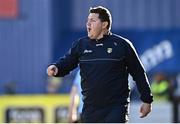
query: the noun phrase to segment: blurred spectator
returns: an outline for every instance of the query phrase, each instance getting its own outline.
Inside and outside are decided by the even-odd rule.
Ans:
[[[155,75],[153,80],[151,84],[152,91],[154,98],[155,101],[167,101],[169,100],[170,90],[170,82],[168,78],[162,73],[159,73]]]
[[[180,96],[180,74],[177,74],[174,79],[173,82],[174,82],[173,91],[174,91],[173,94],[175,97],[178,96]]]
[[[81,82],[80,71],[78,71],[73,82],[73,85],[71,89],[71,94],[70,92],[71,99],[69,109],[69,113],[68,118],[70,123],[79,122],[77,123],[81,122],[81,116],[83,104],[82,99],[81,88],[81,84],[80,86]]]
[[[9,82],[7,83],[6,83],[4,87],[5,89],[5,94],[11,94],[9,95],[16,94],[16,83],[14,82]]]
[[[62,79],[58,77],[49,77],[48,82],[47,89],[47,93],[52,94],[58,93],[58,91],[62,83]]]

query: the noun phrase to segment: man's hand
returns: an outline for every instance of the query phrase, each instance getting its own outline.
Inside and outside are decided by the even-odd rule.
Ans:
[[[140,118],[144,118],[145,117],[151,112],[152,108],[152,104],[147,103],[143,103],[141,106],[140,110],[141,116],[140,114]]]
[[[49,76],[53,76],[57,75],[58,71],[58,68],[54,65],[50,65],[47,69],[47,73]]]

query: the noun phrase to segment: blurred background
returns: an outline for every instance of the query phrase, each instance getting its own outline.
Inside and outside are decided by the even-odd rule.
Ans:
[[[155,99],[153,104],[154,108],[151,114],[146,119],[139,119],[139,110],[140,104],[139,95],[137,91],[135,83],[131,81],[131,95],[130,122],[135,123],[163,123],[180,122],[180,13],[180,0],[174,0],[114,0],[67,0],[63,1],[59,0],[0,0],[0,88],[0,123],[11,122],[67,122],[68,108],[70,101],[70,92],[76,72],[76,70],[69,75],[63,78],[47,78],[46,69],[49,64],[56,61],[60,57],[64,55],[68,50],[73,42],[86,35],[86,30],[85,26],[89,8],[100,5],[108,8],[111,12],[113,20],[112,27],[112,32],[127,38],[133,43],[147,72]]]

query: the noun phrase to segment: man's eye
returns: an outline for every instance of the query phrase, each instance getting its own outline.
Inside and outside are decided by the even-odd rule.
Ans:
[[[88,22],[96,22],[96,20],[92,19],[88,20],[86,21]]]

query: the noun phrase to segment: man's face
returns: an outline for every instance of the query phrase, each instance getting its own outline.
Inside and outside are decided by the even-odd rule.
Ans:
[[[102,23],[104,22],[101,22],[100,18],[99,20],[99,14],[94,13],[90,13],[87,20],[86,27],[87,27],[88,37],[91,39],[97,39],[100,34],[101,34],[102,30]]]

